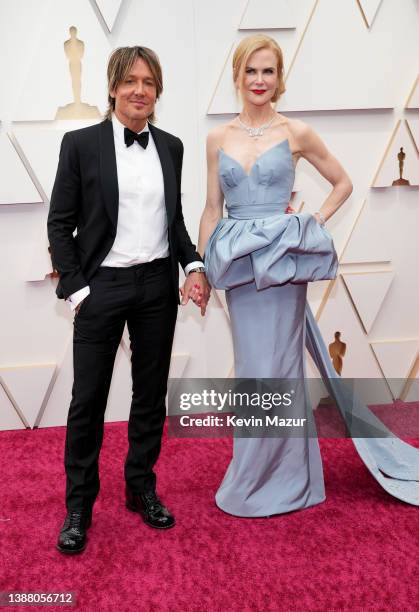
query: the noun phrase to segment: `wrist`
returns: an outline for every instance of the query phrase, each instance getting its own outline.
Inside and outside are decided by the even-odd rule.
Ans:
[[[323,226],[325,225],[326,220],[324,216],[321,212],[317,211],[314,214],[315,217],[320,225]]]
[[[202,266],[198,266],[200,267],[191,268],[193,269],[189,270],[187,276],[188,276],[192,273],[198,273],[202,274],[205,273],[205,268]]]

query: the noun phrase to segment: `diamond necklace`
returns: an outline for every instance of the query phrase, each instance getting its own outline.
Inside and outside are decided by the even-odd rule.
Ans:
[[[244,123],[240,118],[240,116],[236,116],[242,128],[245,129],[250,137],[256,137],[263,136],[265,130],[268,129],[273,122],[276,116],[276,112],[270,120],[266,123],[260,126],[256,127],[249,126]]]

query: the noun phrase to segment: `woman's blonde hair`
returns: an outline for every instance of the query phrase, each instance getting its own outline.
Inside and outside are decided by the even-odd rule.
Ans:
[[[116,90],[118,86],[126,77],[137,59],[140,58],[146,62],[154,78],[156,86],[156,99],[158,99],[163,90],[163,79],[161,66],[158,57],[155,52],[146,47],[137,46],[131,47],[121,47],[114,50],[109,59],[107,70],[108,88],[108,108],[104,117],[110,120],[115,107],[115,100],[110,94],[110,92]],[[152,123],[155,121],[154,111],[147,119]]]
[[[233,80],[237,86],[242,83],[246,66],[251,55],[256,51],[263,49],[269,49],[273,51],[277,59],[278,84],[271,101],[276,103],[281,95],[286,90],[284,82],[283,57],[282,50],[274,39],[264,34],[256,34],[244,38],[239,44],[234,52],[232,65],[233,67]]]

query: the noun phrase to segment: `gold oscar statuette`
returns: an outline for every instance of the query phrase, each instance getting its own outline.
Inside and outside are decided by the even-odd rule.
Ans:
[[[410,182],[406,179],[402,178],[404,163],[404,162],[406,155],[404,151],[403,152],[403,147],[400,147],[400,150],[397,156],[398,157],[399,169],[399,179],[395,180],[392,182],[392,186],[410,185]]]
[[[336,331],[334,337],[335,335],[335,340],[329,346],[329,354],[332,359],[333,366],[337,374],[341,375],[342,371],[343,363],[343,358],[346,352],[346,344],[340,340],[341,332]]]
[[[62,107],[58,108],[55,119],[92,119],[101,117],[98,108],[81,101],[82,76],[82,61],[85,46],[83,41],[77,39],[77,29],[74,25],[69,28],[70,38],[64,42],[64,51],[69,62],[69,69],[71,77],[73,95],[74,101]]]

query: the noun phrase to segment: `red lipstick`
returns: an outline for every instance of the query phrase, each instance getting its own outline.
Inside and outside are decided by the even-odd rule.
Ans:
[[[261,95],[267,91],[265,90],[254,89],[253,91],[252,89],[252,92],[258,95]]]

